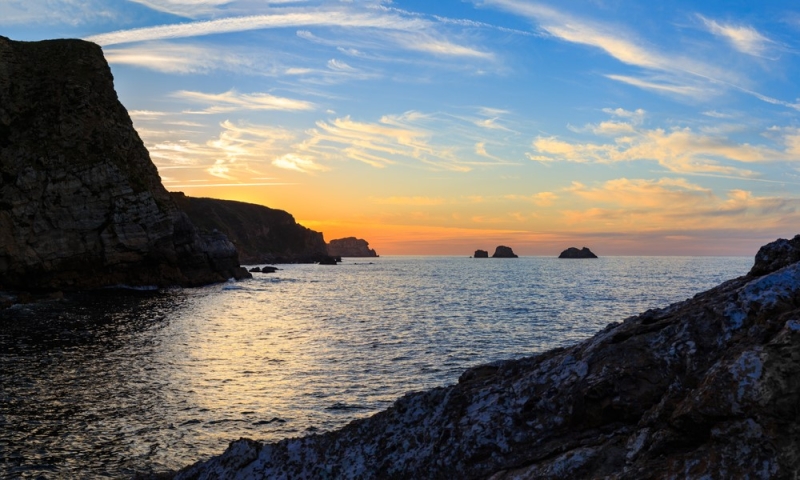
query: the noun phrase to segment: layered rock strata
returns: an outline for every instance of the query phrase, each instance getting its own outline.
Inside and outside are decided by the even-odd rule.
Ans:
[[[375,250],[369,248],[369,244],[366,240],[353,237],[349,237],[345,238],[331,240],[327,245],[327,251],[329,255],[336,257],[379,257]]]
[[[98,45],[78,40],[58,40],[35,42],[16,42],[0,36],[0,234],[0,287],[58,289],[85,288],[119,284],[136,285],[199,285],[249,275],[239,267],[236,248],[220,233],[200,234],[163,188],[157,171],[114,90],[111,72]]]
[[[171,194],[177,204],[202,231],[210,232],[217,231],[224,233],[237,248],[241,262],[245,264],[276,263],[308,263],[329,261],[329,256],[323,234],[307,228],[297,223],[292,215],[284,211],[250,203],[217,199],[188,197],[180,191]]]
[[[180,471],[177,479],[269,478],[274,479],[342,478],[347,479],[457,478],[472,479],[595,478],[639,479],[658,478],[794,478],[800,470],[800,272],[800,237],[790,241],[781,240],[760,250],[752,274],[729,281],[685,301],[611,324],[589,340],[528,358],[492,363],[467,370],[455,385],[405,395],[386,411],[351,423],[338,431],[266,444],[244,439],[233,442],[224,454]]]

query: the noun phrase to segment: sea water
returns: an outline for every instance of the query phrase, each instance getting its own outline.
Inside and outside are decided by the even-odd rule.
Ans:
[[[89,478],[128,478],[134,474],[176,469],[224,451],[230,441],[243,437],[269,441],[332,430],[381,410],[405,393],[454,383],[465,368],[485,362],[527,356],[583,340],[610,323],[684,299],[748,271],[753,261],[748,257],[607,257],[594,260],[561,260],[553,258],[484,259],[404,256],[346,260],[338,266],[282,265],[277,273],[255,274],[253,279],[193,289],[171,289],[152,292],[111,290],[71,295],[62,301],[16,306],[0,313],[0,477]]]

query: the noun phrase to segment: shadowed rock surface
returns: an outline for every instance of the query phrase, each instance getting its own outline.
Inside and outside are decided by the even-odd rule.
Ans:
[[[180,192],[170,193],[177,204],[201,230],[211,232],[216,230],[225,234],[237,248],[241,262],[245,264],[272,263],[313,263],[327,260],[328,255],[323,234],[297,224],[293,216],[285,211],[243,202],[206,198],[189,197]]]
[[[375,250],[369,248],[369,243],[365,240],[352,237],[345,238],[331,240],[327,246],[327,251],[329,255],[337,257],[378,257],[378,256]]]
[[[492,258],[519,258],[513,251],[511,247],[504,246],[500,245],[502,246],[497,246]]]
[[[598,258],[596,254],[586,247],[584,247],[580,250],[575,247],[571,247],[561,252],[558,258],[573,259]]]
[[[266,444],[244,439],[233,442],[224,454],[184,469],[176,477],[183,479],[267,478],[274,479],[349,478],[523,479],[544,478],[794,478],[800,467],[800,282],[800,264],[782,239],[761,249],[753,271],[771,270],[765,275],[751,274],[726,282],[691,299],[617,322],[577,345],[518,360],[498,362],[466,370],[456,385],[407,394],[386,410],[333,432]]]
[[[7,288],[84,288],[118,284],[139,285],[197,285],[250,276],[240,268],[235,248],[221,233],[200,234],[170,198],[124,107],[117,98],[110,70],[98,45],[78,40],[58,40],[35,42],[16,42],[0,36],[0,260],[0,283]]]

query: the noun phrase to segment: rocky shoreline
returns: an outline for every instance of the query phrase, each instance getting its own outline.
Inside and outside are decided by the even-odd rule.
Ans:
[[[666,308],[651,310],[609,326],[588,340],[528,358],[492,363],[467,370],[455,385],[407,394],[387,410],[333,432],[265,444],[250,439],[235,440],[224,454],[186,468],[175,475],[180,479],[276,478],[463,478],[467,479],[592,478],[792,478],[800,469],[800,440],[797,414],[800,398],[800,245],[800,235],[791,240],[779,240],[761,248],[750,273]]]

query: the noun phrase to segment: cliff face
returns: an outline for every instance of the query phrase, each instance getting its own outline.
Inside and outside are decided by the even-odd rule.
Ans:
[[[119,103],[109,68],[99,46],[79,40],[59,40],[36,42],[16,42],[0,36],[0,252],[0,283],[4,287],[39,288],[82,288],[118,284],[143,285],[200,285],[242,275],[234,246],[222,235],[200,235],[186,216],[177,207],[161,183],[160,178],[124,107]]]
[[[171,194],[177,204],[201,230],[212,232],[216,230],[225,234],[237,248],[240,260],[245,264],[266,263],[309,262],[319,261],[327,255],[325,242],[322,234],[297,224],[293,216],[287,212],[259,205],[219,199],[189,197],[180,192]]]
[[[349,237],[345,238],[332,240],[327,244],[327,251],[329,255],[336,257],[379,257],[374,249],[370,249],[367,241],[362,239],[358,239],[354,237]]]
[[[334,432],[267,444],[244,439],[234,442],[223,455],[183,470],[177,478],[490,478],[494,480],[545,478],[793,478],[800,468],[800,267],[800,235],[791,241],[779,241],[760,249],[753,272],[682,302],[610,325],[593,337],[569,348],[553,350],[537,356],[476,367],[465,372],[456,385],[406,395],[387,410]]]

